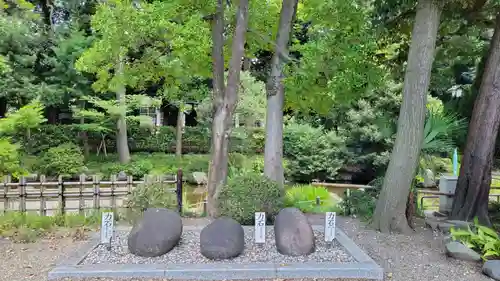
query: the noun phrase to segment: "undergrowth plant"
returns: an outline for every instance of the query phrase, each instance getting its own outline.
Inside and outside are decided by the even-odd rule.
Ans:
[[[60,211],[52,216],[43,216],[36,213],[8,212],[0,215],[0,237],[5,237],[10,239],[15,242],[26,243],[31,243],[56,231],[66,229],[66,234],[75,238],[82,238],[83,233],[89,228],[99,227],[101,220],[101,213],[107,210],[93,210],[85,214],[73,213],[62,214]],[[115,218],[118,219],[117,215]]]
[[[285,197],[285,207],[295,207],[299,209],[305,213],[321,213],[333,211],[337,212],[341,211],[334,201],[329,192],[326,188],[322,187],[317,187],[309,185],[298,185],[286,190]],[[319,199],[319,204],[317,204],[317,199]]]
[[[450,231],[453,241],[459,241],[466,246],[475,251],[481,254],[482,260],[492,259],[496,259],[500,258],[500,239],[498,233],[494,230],[485,226],[480,225],[476,216],[474,220],[474,224],[471,228],[470,224],[466,229],[461,229],[451,228]]]

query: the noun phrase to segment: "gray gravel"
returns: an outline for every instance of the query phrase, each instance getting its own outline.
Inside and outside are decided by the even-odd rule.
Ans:
[[[354,262],[355,260],[337,243],[328,248],[325,242],[323,233],[319,232],[315,232],[316,240],[316,251],[308,256],[302,256],[294,257],[282,255],[276,251],[274,236],[274,232],[272,227],[268,227],[266,231],[266,243],[261,246],[254,243],[254,236],[253,229],[245,228],[245,250],[241,255],[234,259],[219,261],[215,262],[204,257],[200,254],[199,235],[199,231],[184,230],[179,244],[171,251],[163,256],[152,258],[139,257],[129,253],[127,246],[127,238],[128,232],[124,231],[119,231],[115,235],[111,251],[108,251],[105,245],[99,246],[89,254],[82,264],[123,264],[127,263],[140,264],[166,264],[164,263],[175,264],[212,263],[231,263],[266,262],[285,263],[315,261],[318,262]]]
[[[427,229],[418,228],[417,232],[411,236],[382,234],[366,228],[364,224],[355,219],[338,217],[338,225],[387,272],[385,280],[412,281],[493,281],[481,274],[480,263],[472,263],[456,261],[445,257],[441,240],[441,236]],[[46,240],[31,244],[16,244],[0,239],[0,277],[0,281],[14,281],[27,280],[46,281],[48,271],[55,266],[55,260],[59,257],[63,257],[78,248],[81,242],[74,242],[68,238],[64,239]],[[135,278],[131,279],[89,278],[83,279],[67,278],[59,281],[116,281],[120,280],[135,281],[167,281],[164,279]],[[323,224],[322,218],[314,217],[310,220],[317,224]],[[311,281],[314,279],[301,279],[305,281]],[[282,278],[272,281],[284,281]],[[324,281],[324,279],[316,279],[316,281]]]

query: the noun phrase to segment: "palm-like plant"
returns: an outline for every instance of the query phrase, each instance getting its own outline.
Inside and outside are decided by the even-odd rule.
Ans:
[[[430,108],[428,112],[424,128],[424,138],[421,153],[428,155],[441,152],[451,152],[455,147],[452,137],[457,133],[466,128],[466,119],[460,119],[456,113],[447,113],[441,110]]]
[[[454,113],[450,113],[437,109],[429,108],[424,128],[424,135],[421,153],[421,159],[419,167],[419,175],[423,175],[425,169],[430,169],[435,174],[437,169],[432,158],[436,153],[449,153],[455,149],[455,145],[453,140],[453,136],[465,129],[467,124],[465,119],[460,117]]]

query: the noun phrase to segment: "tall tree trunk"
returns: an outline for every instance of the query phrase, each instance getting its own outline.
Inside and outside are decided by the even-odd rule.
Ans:
[[[460,173],[457,184],[451,215],[451,218],[466,221],[471,221],[477,216],[481,224],[491,225],[488,215],[488,206],[491,178],[491,173],[495,147],[500,121],[500,13],[496,17],[495,32],[490,44],[488,56],[482,78],[478,96],[475,102],[471,119],[469,124],[468,135],[464,153],[461,164]]]
[[[227,82],[227,86],[224,88],[224,59],[223,55],[224,9],[224,5],[222,0],[218,0],[213,29],[213,66],[214,100],[214,115],[212,129],[211,161],[209,170],[208,181],[207,213],[213,217],[217,216],[217,201],[221,187],[226,183],[228,166],[229,141],[232,125],[232,119],[238,98],[238,90],[241,68],[241,63],[244,52],[245,39],[248,22],[248,0],[240,0],[237,15],[235,32],[232,45]]]
[[[117,122],[116,145],[120,163],[125,164],[129,163],[130,159],[130,154],[128,144],[126,117],[125,115],[121,115],[118,119]],[[119,106],[122,107],[126,107],[126,102],[125,98],[126,92],[125,86],[121,85],[118,90],[117,88],[116,94],[116,98]],[[123,75],[123,58],[120,57],[118,63],[117,71],[117,75]]]
[[[182,156],[182,144],[183,132],[184,120],[185,116],[183,108],[183,104],[179,104],[179,108],[178,112],[176,130],[176,156],[179,158],[183,157]]]
[[[277,182],[280,186],[284,186],[283,149],[283,114],[284,98],[283,71],[283,65],[288,55],[288,46],[291,33],[292,23],[298,2],[298,0],[283,0],[282,5],[275,49],[271,63],[271,72],[267,82],[266,136],[265,140],[264,163],[264,172],[265,176],[272,180]]]
[[[398,120],[397,133],[389,164],[384,179],[383,187],[379,197],[373,219],[372,226],[376,229],[386,233],[392,231],[406,233],[410,233],[411,229],[405,215],[407,201],[411,186],[417,167],[423,140],[423,133],[426,109],[427,94],[435,51],[435,46],[442,6],[437,0],[422,0],[418,2],[415,21],[412,33],[412,37],[404,81],[403,98]]]

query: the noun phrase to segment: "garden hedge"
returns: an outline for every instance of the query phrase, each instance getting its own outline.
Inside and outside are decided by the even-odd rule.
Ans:
[[[78,129],[73,125],[43,125],[32,131],[29,139],[21,135],[15,136],[15,140],[22,144],[25,150],[32,154],[37,154],[65,143],[74,143],[83,147],[83,142],[79,135]],[[133,122],[129,122],[128,127],[128,135],[129,145],[131,152],[175,152],[176,130],[174,127],[166,126],[159,127],[153,130],[145,128],[141,128],[138,123]],[[264,141],[264,133],[262,128],[237,128],[233,130],[230,142],[231,146],[229,151],[247,154],[259,153],[263,151]],[[210,149],[211,133],[209,128],[199,126],[197,127],[185,127],[183,138],[183,153],[208,153]],[[88,133],[89,144],[93,152],[100,146],[101,136],[96,133]],[[114,152],[116,143],[114,133],[106,136],[106,145],[108,152]]]

